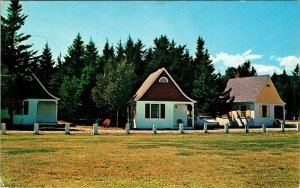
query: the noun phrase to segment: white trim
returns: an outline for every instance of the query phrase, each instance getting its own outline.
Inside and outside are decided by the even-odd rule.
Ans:
[[[57,100],[61,100],[60,99],[51,94],[44,86],[33,72],[32,74],[36,80],[48,95]]]
[[[160,83],[169,83],[169,80],[165,77],[160,77],[159,82]]]

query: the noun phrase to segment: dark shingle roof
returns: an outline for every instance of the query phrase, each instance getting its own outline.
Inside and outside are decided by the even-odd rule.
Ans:
[[[174,83],[177,88],[185,98],[192,102],[196,102],[196,101],[188,97],[180,88],[168,72],[164,67],[162,68],[161,68],[149,75],[147,79],[146,79],[138,90],[135,94],[132,99],[133,101],[137,101],[141,99],[142,97],[155,81],[161,74],[163,72],[165,72],[171,80]]]
[[[25,94],[24,92],[24,97],[28,99],[51,99],[60,100],[59,98],[51,94],[45,87],[33,72],[31,75],[32,80],[31,81],[27,81],[26,86],[23,86],[27,88],[25,91],[27,92]]]
[[[229,79],[228,83],[227,81],[227,86],[225,90],[232,88],[230,95],[235,97],[234,103],[235,102],[255,102],[266,82],[269,77],[268,75],[261,75],[263,76],[258,76],[246,77]]]

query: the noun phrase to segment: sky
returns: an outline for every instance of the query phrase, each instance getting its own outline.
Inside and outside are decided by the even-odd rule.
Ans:
[[[120,39],[124,44],[130,34],[135,42],[138,38],[142,41],[146,48],[153,47],[153,40],[161,35],[166,35],[170,40],[174,39],[177,45],[185,45],[191,54],[195,55],[196,41],[200,35],[205,41],[205,45],[215,66],[216,72],[224,73],[228,66],[236,67],[247,60],[255,67],[259,75],[267,74],[280,73],[285,69],[290,74],[300,60],[300,1],[265,1],[261,2],[255,1],[212,1],[150,1],[132,1],[126,2],[106,1],[27,1],[21,3],[23,7],[23,13],[28,16],[22,29],[24,33],[32,35],[28,42],[34,44],[33,49],[41,53],[47,41],[55,60],[60,53],[64,56],[76,35],[80,33],[86,45],[92,38],[101,53],[107,39],[110,44],[116,45]],[[5,16],[9,2],[1,1],[1,15]]]

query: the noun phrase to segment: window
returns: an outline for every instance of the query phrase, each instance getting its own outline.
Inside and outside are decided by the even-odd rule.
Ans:
[[[164,119],[165,117],[165,104],[163,104],[159,105],[161,106],[161,112],[160,110],[161,114],[160,112],[160,118]]]
[[[259,111],[260,117],[265,118],[271,117],[270,116],[270,107],[267,105],[262,105],[259,107]]]
[[[150,104],[145,104],[145,118],[150,118]]]
[[[159,83],[168,83],[168,79],[166,77],[162,77],[159,79]]]
[[[242,117],[246,117],[246,113],[247,107],[246,105],[241,105],[240,108],[241,113],[240,116]]]
[[[267,106],[263,105],[262,108],[262,117],[267,117]]]
[[[154,118],[152,119],[159,118],[164,119],[165,117],[165,104],[145,104],[145,118]]]
[[[159,104],[151,104],[151,118],[159,118]]]
[[[29,101],[25,101],[24,104],[24,115],[28,115],[29,109]]]
[[[267,84],[266,87],[270,87],[270,84]]]

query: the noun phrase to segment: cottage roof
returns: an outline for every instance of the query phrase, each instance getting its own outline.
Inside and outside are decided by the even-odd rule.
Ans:
[[[161,68],[149,75],[147,79],[145,80],[141,86],[137,91],[133,97],[133,101],[137,101],[140,100],[147,91],[157,79],[164,71],[167,75],[169,77],[176,87],[180,92],[187,100],[192,102],[196,102],[196,101],[188,97],[181,89],[175,81],[164,67],[162,68]]]
[[[235,96],[235,98],[234,102],[256,102],[261,92],[266,85],[266,84],[269,80],[271,84],[272,82],[269,76],[270,75],[262,75],[260,76],[245,77],[239,78],[239,77],[231,79],[227,82],[226,90],[230,89],[231,87],[231,96]]]
[[[51,94],[41,82],[38,78],[34,73],[31,73],[32,80],[31,81],[27,81],[26,85],[27,89],[25,94],[24,95],[25,98],[44,99],[51,99],[60,100],[59,98]]]

